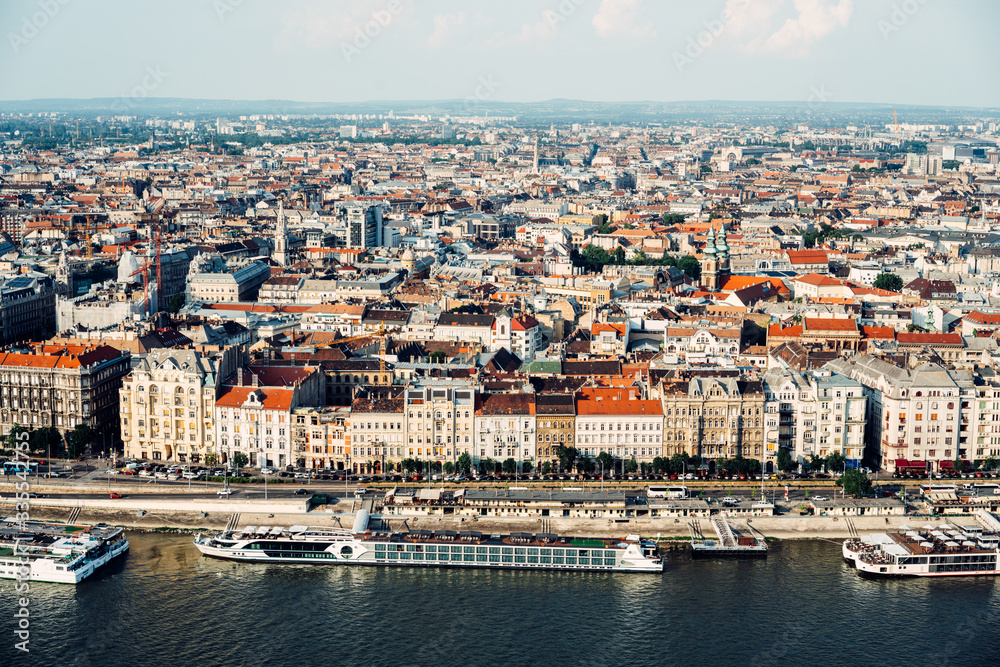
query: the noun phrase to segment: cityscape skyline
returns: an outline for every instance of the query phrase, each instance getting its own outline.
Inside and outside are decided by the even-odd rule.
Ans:
[[[730,0],[690,5],[636,0],[564,0],[543,6],[521,1],[506,4],[438,2],[430,9],[406,0],[358,0],[343,3],[301,2],[287,8],[239,0],[175,3],[167,13],[154,6],[111,2],[101,14],[67,1],[4,3],[0,18],[8,28],[0,61],[7,73],[0,97],[6,101],[58,98],[132,97],[330,102],[462,99],[503,102],[533,102],[556,99],[674,102],[695,100],[848,102],[982,107],[1000,104],[1000,84],[981,74],[977,63],[995,62],[998,51],[986,34],[1000,8],[986,1],[944,6],[919,1],[857,3],[850,0]],[[964,34],[962,40],[944,41],[950,34]],[[48,76],[23,76],[32,71],[53,73]]]

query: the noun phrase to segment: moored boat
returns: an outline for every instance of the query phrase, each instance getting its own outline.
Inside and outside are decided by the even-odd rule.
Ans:
[[[342,565],[418,566],[626,572],[663,572],[663,561],[657,554],[656,545],[632,534],[622,538],[575,538],[546,533],[487,534],[476,531],[438,531],[382,532],[368,530],[367,512],[362,511],[351,530],[298,525],[289,527],[249,526],[195,539],[195,545],[204,555],[236,561],[276,563],[302,563]]]
[[[77,584],[94,574],[99,569],[127,551],[129,547],[123,528],[103,525],[63,524],[33,521],[21,522],[3,520],[0,524],[0,578],[15,579],[21,581]]]
[[[1000,521],[986,510],[980,510],[975,514],[979,525],[928,524],[916,529],[903,525],[895,532],[877,533],[847,540],[843,543],[842,554],[862,575],[878,577],[891,576],[972,576],[1000,574]]]

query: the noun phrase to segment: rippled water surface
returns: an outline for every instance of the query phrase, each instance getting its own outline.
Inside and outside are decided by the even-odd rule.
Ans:
[[[865,580],[841,560],[839,545],[821,541],[776,544],[767,560],[739,561],[671,560],[664,575],[554,573],[509,571],[238,564],[201,557],[187,537],[134,534],[130,555],[111,569],[76,587],[37,583],[31,588],[31,652],[27,657],[13,650],[14,581],[0,580],[0,612],[5,619],[0,664],[53,665],[625,665],[656,664],[739,665],[1000,665],[1000,578]]]

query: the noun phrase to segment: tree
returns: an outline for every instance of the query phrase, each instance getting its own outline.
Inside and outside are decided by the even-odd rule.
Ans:
[[[982,467],[987,470],[993,470],[997,468],[998,462],[998,458],[990,456],[983,460]]]
[[[559,459],[560,467],[560,471],[568,472],[572,470],[579,456],[578,451],[574,446],[567,447],[560,445],[556,448],[556,452]]]
[[[853,496],[863,496],[872,494],[872,483],[865,473],[857,469],[852,469],[844,472],[838,479],[836,484],[844,489],[844,492]]]
[[[711,173],[712,169],[712,167],[708,165],[703,165],[700,167],[700,171],[702,174],[706,174]]]
[[[838,451],[833,451],[826,458],[827,469],[831,474],[837,471],[845,469],[846,459],[842,453]]]
[[[455,470],[455,464],[449,461],[444,463],[443,468],[444,473],[450,475],[454,474]]]
[[[30,432],[29,449],[34,452],[42,453],[54,450],[59,451],[62,444],[62,436],[56,428],[52,427],[43,427]]]
[[[607,451],[603,451],[598,454],[596,461],[601,468],[604,474],[612,473],[614,461],[612,456]]]
[[[246,466],[249,462],[247,455],[241,452],[237,452],[233,457],[233,464],[236,468],[238,473],[241,467]]]
[[[899,275],[892,273],[881,273],[874,281],[873,286],[877,289],[881,289],[894,292],[900,292],[903,286],[903,280]]]
[[[594,459],[588,456],[583,456],[578,459],[576,465],[577,471],[584,474],[593,473],[596,467]]]
[[[66,436],[67,450],[68,456],[72,458],[76,458],[85,452],[93,442],[95,435],[95,430],[86,424],[79,424]]]
[[[18,424],[14,426],[5,438],[4,443],[5,449],[10,450],[14,450],[17,443],[26,441],[24,434],[29,434],[29,442],[30,440],[30,430]]]
[[[176,314],[184,306],[185,300],[185,294],[174,294],[169,297],[168,302],[168,311],[173,314]]]
[[[694,256],[688,255],[678,260],[676,267],[695,280],[699,280],[700,278],[701,269],[700,264]]]
[[[447,359],[447,355],[444,351],[436,350],[431,352],[428,356],[430,363],[444,363]]]
[[[492,458],[488,458],[480,461],[479,468],[480,466],[480,473],[484,475],[490,475],[496,473],[496,463]]]
[[[681,214],[675,213],[667,213],[662,216],[662,221],[664,225],[668,226],[672,226],[680,224],[684,222],[685,216]]]
[[[552,465],[550,461],[544,461],[541,465],[541,472],[543,475],[547,475],[551,474],[552,470]]]
[[[825,461],[825,459],[815,454],[811,454],[809,462],[809,469],[814,472],[817,472],[821,470]]]
[[[511,475],[515,473],[517,469],[517,462],[512,458],[509,457],[503,461],[502,466],[503,472],[506,474]]]
[[[468,475],[471,473],[472,463],[472,459],[468,453],[463,453],[457,457],[456,465],[458,472],[464,475]]]
[[[207,452],[204,458],[205,465],[209,467],[215,467],[218,463],[218,454],[215,452]]]
[[[796,464],[787,449],[779,448],[776,458],[776,464],[779,470],[783,472],[788,472],[795,468]]]
[[[756,158],[752,157],[745,160],[745,164],[748,166],[753,166],[761,164],[761,161]]]
[[[637,472],[639,467],[637,462],[633,459],[628,459],[624,465],[624,473],[633,473]]]
[[[533,464],[529,461],[521,461],[521,472],[525,474],[531,473],[533,469]]]
[[[652,465],[652,469],[654,474],[661,474],[667,471],[668,465],[668,460],[658,456],[653,458]]]

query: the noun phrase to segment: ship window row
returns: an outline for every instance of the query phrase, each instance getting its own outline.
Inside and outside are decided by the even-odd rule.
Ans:
[[[315,542],[304,543],[290,542],[268,541],[260,541],[249,544],[244,548],[256,550],[277,550],[285,552],[323,552],[332,544]]]
[[[543,556],[524,556],[497,554],[449,554],[440,554],[434,555],[415,552],[376,551],[376,557],[390,560],[419,561],[497,563],[530,564],[576,565],[593,566],[604,566],[613,567],[616,563],[615,558],[586,558]]]
[[[423,555],[427,554],[429,560],[434,560],[433,554],[438,554],[441,560],[448,560],[448,552],[452,554],[451,560],[459,560],[455,558],[458,554],[473,555],[526,556],[530,558],[527,562],[539,562],[533,558],[541,556],[552,556],[566,558],[581,558],[586,561],[589,557],[598,562],[603,557],[612,565],[617,555],[616,550],[582,549],[524,548],[500,547],[441,546],[431,545],[405,545],[405,552],[402,545],[375,544],[376,557],[383,558],[388,550],[391,559],[395,553],[411,554],[424,560]],[[512,562],[506,560],[494,562]]]

